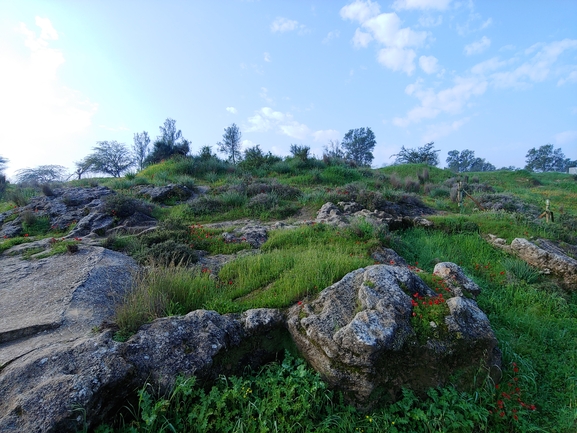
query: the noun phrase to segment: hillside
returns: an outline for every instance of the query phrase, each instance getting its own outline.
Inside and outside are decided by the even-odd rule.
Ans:
[[[48,238],[56,241],[23,253],[25,259],[34,260],[54,254],[71,254],[75,243],[97,245],[129,255],[149,269],[132,292],[118,305],[114,319],[118,341],[126,340],[144,324],[163,316],[182,315],[200,308],[235,314],[254,308],[289,308],[302,300],[311,299],[355,269],[375,264],[374,253],[385,247],[393,249],[432,287],[436,281],[432,271],[439,262],[455,262],[482,290],[476,302],[489,318],[503,355],[503,379],[498,387],[480,374],[477,388],[461,393],[450,386],[431,390],[425,398],[406,392],[401,400],[363,412],[348,405],[292,352],[283,361],[239,378],[231,376],[208,393],[188,382],[169,398],[152,401],[153,396],[141,391],[135,421],[112,420],[95,431],[169,431],[169,424],[185,426],[186,413],[203,410],[218,414],[233,431],[274,431],[274,422],[286,428],[282,431],[471,431],[516,432],[529,431],[574,432],[577,428],[577,286],[552,273],[548,275],[488,241],[491,234],[509,244],[518,237],[537,243],[545,239],[569,257],[577,260],[577,177],[560,173],[532,173],[525,170],[455,174],[448,170],[409,164],[373,169],[295,158],[239,168],[214,158],[170,159],[121,178],[92,178],[38,188],[9,185],[0,202],[0,254],[17,245]],[[89,188],[106,186],[117,193],[104,202],[112,224],[101,231],[82,237],[75,222],[57,227],[48,216],[24,209],[38,195],[50,197],[63,188]],[[315,221],[319,210],[327,202],[365,212],[344,227]],[[158,221],[157,229],[129,230],[125,221],[137,211]],[[544,211],[548,199],[554,220],[541,217]],[[416,224],[421,217],[434,224]],[[225,431],[214,425],[204,431]],[[241,402],[248,397],[253,406]]]

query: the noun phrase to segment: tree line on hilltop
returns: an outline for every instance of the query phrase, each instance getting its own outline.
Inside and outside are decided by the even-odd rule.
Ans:
[[[96,173],[119,177],[133,169],[142,170],[147,166],[174,157],[190,157],[190,142],[183,137],[181,130],[176,129],[176,120],[168,118],[160,128],[160,134],[152,144],[148,132],[135,133],[132,146],[128,148],[125,143],[120,143],[115,140],[97,142],[91,153],[81,160],[75,163],[76,169],[73,175],[80,179],[87,173]],[[324,150],[322,159],[326,162],[346,164],[352,166],[370,166],[373,160],[373,151],[376,145],[375,135],[369,126],[349,130],[341,140],[330,140]],[[216,143],[218,151],[225,155],[227,162],[247,170],[255,169],[265,164],[270,165],[284,159],[269,152],[265,154],[259,144],[242,150],[242,134],[239,127],[235,123],[224,129],[222,140]],[[566,158],[560,148],[555,149],[551,143],[537,148],[531,148],[526,155],[526,170],[537,172],[567,172],[569,167],[577,166],[577,161]],[[476,157],[474,150],[449,150],[446,161],[448,169],[457,173],[490,171],[497,170],[494,165],[482,158]],[[21,169],[16,172],[16,182],[23,184],[43,184],[68,178],[66,168],[58,165],[44,165],[34,168]],[[392,155],[395,159],[394,164],[424,163],[433,166],[439,165],[438,149],[434,149],[434,142],[430,142],[421,147],[413,148],[402,147],[398,154]],[[296,144],[290,146],[291,157],[304,162],[315,158],[310,152],[310,147]],[[219,159],[212,151],[212,146],[203,146],[196,157],[202,160]],[[7,181],[3,171],[9,161],[0,155],[0,194],[5,189]],[[515,167],[504,167],[500,169],[515,170]]]

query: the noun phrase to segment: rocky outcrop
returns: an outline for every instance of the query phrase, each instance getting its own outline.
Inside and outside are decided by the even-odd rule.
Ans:
[[[515,238],[509,246],[506,241],[493,235],[489,235],[487,239],[491,244],[510,253],[515,255],[529,264],[537,268],[544,274],[551,274],[561,279],[565,288],[571,290],[577,290],[577,260],[570,257],[558,246],[550,241],[542,239],[532,242],[523,238]]]
[[[197,310],[185,316],[163,318],[143,327],[125,343],[112,341],[112,330],[93,336],[86,336],[68,344],[63,342],[27,353],[7,365],[0,373],[0,388],[2,395],[0,402],[0,432],[76,432],[84,427],[93,428],[103,420],[109,420],[124,403],[129,394],[148,383],[156,390],[162,392],[169,389],[177,376],[195,376],[201,379],[212,379],[221,372],[240,373],[246,365],[257,367],[274,359],[283,349],[282,340],[284,321],[278,310],[259,309],[247,311],[241,315],[219,315],[213,311]],[[268,341],[268,347],[263,346],[263,340]]]
[[[173,184],[169,184],[164,186],[138,185],[133,188],[139,196],[143,197],[155,203],[165,203],[171,200],[181,201],[185,201],[192,198],[195,194],[193,190],[183,185]]]
[[[433,274],[443,278],[447,287],[451,291],[453,295],[458,297],[467,296],[471,297],[475,299],[480,294],[481,290],[479,286],[467,277],[459,266],[450,262],[443,262],[435,265]]]
[[[454,375],[459,377],[458,386],[470,387],[479,368],[497,372],[501,359],[496,339],[486,316],[472,299],[456,296],[447,299],[435,293],[417,275],[402,266],[376,265],[350,272],[342,280],[322,291],[315,300],[291,307],[288,314],[288,327],[294,340],[304,357],[334,387],[343,391],[352,402],[367,407],[382,398],[393,400],[399,397],[403,386],[422,393],[429,387],[443,386]]]
[[[61,254],[38,260],[22,260],[20,256],[9,256],[10,250],[0,257],[0,339],[0,366],[8,364],[27,353],[61,342],[73,341],[89,333],[113,315],[115,303],[122,299],[125,292],[132,284],[133,272],[137,269],[134,260],[124,255],[99,247],[86,246],[79,242],[78,252],[71,254]],[[25,244],[15,248],[29,245]]]
[[[405,207],[399,204],[392,203],[384,210],[377,209],[372,211],[362,208],[362,206],[355,202],[340,202],[336,205],[330,202],[326,202],[318,211],[315,221],[317,223],[323,223],[340,227],[346,227],[356,220],[363,219],[375,225],[386,225],[389,229],[393,230],[415,226],[431,227],[433,223],[425,218],[411,206]]]
[[[102,236],[109,230],[115,228],[116,232],[123,231],[134,233],[156,225],[157,221],[149,215],[151,209],[150,205],[120,195],[106,187],[93,187],[89,188],[74,187],[54,189],[49,196],[40,196],[32,198],[26,206],[19,207],[0,214],[0,237],[12,237],[25,235],[23,228],[23,222],[37,221],[43,218],[49,220],[49,230],[65,232],[72,229],[66,236],[70,238],[92,236]],[[123,211],[116,213],[115,205],[123,207]]]

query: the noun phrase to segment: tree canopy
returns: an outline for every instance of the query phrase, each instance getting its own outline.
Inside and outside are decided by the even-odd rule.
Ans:
[[[6,166],[9,161],[7,158],[0,156],[0,173],[2,173],[6,167]]]
[[[21,169],[16,172],[16,177],[17,183],[33,185],[46,184],[51,182],[62,181],[65,179],[67,171],[65,167],[58,165],[42,165],[37,167]]]
[[[567,172],[569,167],[577,166],[577,161],[566,158],[561,148],[555,149],[552,144],[547,144],[536,149],[534,148],[530,149],[526,155],[526,164],[525,169],[537,172],[550,172],[554,171],[559,172]]]
[[[133,140],[132,150],[134,157],[135,162],[138,166],[139,170],[143,169],[146,158],[148,156],[150,140],[148,132],[144,131],[141,133],[135,133]]]
[[[172,156],[179,155],[183,156],[187,155],[190,149],[190,142],[183,138],[180,130],[177,130],[175,125],[176,121],[172,119],[168,118],[164,121],[164,125],[159,127],[161,134],[157,138],[153,144],[153,150],[148,155],[145,160],[145,165],[153,164],[171,158]]]
[[[134,165],[134,161],[131,156],[129,151],[124,144],[119,143],[116,141],[100,141],[93,149],[93,153],[83,160],[88,167],[88,171],[103,173],[111,175],[115,177],[119,177],[127,170]]]
[[[369,128],[361,127],[363,128],[351,129],[346,133],[341,143],[345,158],[354,162],[359,165],[370,165],[373,159],[373,155],[372,152],[376,144],[375,136],[372,130]]]
[[[449,169],[457,173],[464,172],[473,172],[492,171],[496,170],[495,166],[482,158],[475,157],[475,152],[467,149],[462,151],[454,150],[448,152],[448,156],[446,160]]]
[[[440,150],[434,150],[434,142],[430,142],[423,146],[415,149],[411,148],[407,150],[403,145],[399,154],[391,155],[396,157],[395,164],[422,163],[433,166],[437,166],[439,164],[438,153]]]
[[[219,151],[228,155],[228,159],[234,164],[240,161],[241,153],[241,141],[242,135],[239,127],[234,123],[232,125],[224,129],[223,140],[217,143]]]

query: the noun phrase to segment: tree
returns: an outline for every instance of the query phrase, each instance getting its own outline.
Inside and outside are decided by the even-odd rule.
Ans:
[[[449,169],[457,173],[466,172],[493,171],[497,168],[482,158],[475,157],[474,151],[466,149],[460,152],[455,150],[450,151],[446,160]]]
[[[340,160],[344,158],[344,152],[342,148],[339,140],[329,140],[328,145],[323,148],[324,152],[323,153],[323,159],[328,160],[335,159]]]
[[[34,168],[28,168],[17,170],[16,175],[17,183],[34,185],[45,184],[52,182],[65,180],[66,174],[66,168],[59,165],[44,165]]]
[[[362,127],[364,128],[353,129],[349,130],[345,135],[341,143],[341,146],[345,154],[345,158],[355,162],[359,165],[370,165],[373,159],[373,155],[372,152],[376,144],[375,136],[371,129]]]
[[[90,155],[75,163],[76,168],[75,173],[78,177],[78,180],[80,180],[84,174],[93,171],[94,166],[94,162],[92,156],[93,155]]]
[[[546,144],[537,149],[534,148],[530,149],[526,155],[526,164],[525,169],[538,172],[552,172],[550,171],[564,172],[568,171],[568,168],[577,165],[577,161],[573,161],[568,158],[566,158],[561,149],[562,148],[554,149],[553,144]]]
[[[232,125],[224,129],[223,141],[217,143],[219,151],[228,155],[229,159],[234,165],[240,160],[241,152],[241,141],[242,135],[240,129],[234,122]]]
[[[175,120],[168,118],[164,121],[164,126],[159,127],[161,134],[157,138],[153,144],[153,150],[146,158],[144,163],[145,165],[157,163],[170,158],[176,155],[186,156],[190,149],[190,142],[182,138],[182,134],[180,130],[176,130],[175,124]]]
[[[396,156],[395,163],[396,164],[422,163],[430,165],[435,166],[439,164],[438,156],[437,154],[441,150],[434,150],[434,142],[430,142],[423,146],[416,149],[406,149],[402,145],[401,151],[397,154],[391,156]]]
[[[310,155],[310,147],[308,146],[300,146],[295,144],[291,144],[290,149],[290,151],[294,158],[296,158],[304,162],[305,162],[309,159]]]
[[[131,157],[130,152],[124,144],[119,143],[116,141],[103,141],[98,143],[93,149],[94,153],[88,156],[85,160],[90,166],[90,171],[105,173],[115,177],[119,177],[129,168],[134,165],[134,161]]]
[[[2,173],[6,167],[6,166],[9,161],[7,158],[0,156],[0,173]]]
[[[134,135],[132,149],[135,161],[139,168],[139,170],[143,170],[145,160],[148,154],[149,150],[150,139],[147,132],[143,131],[142,133],[135,133]]]

